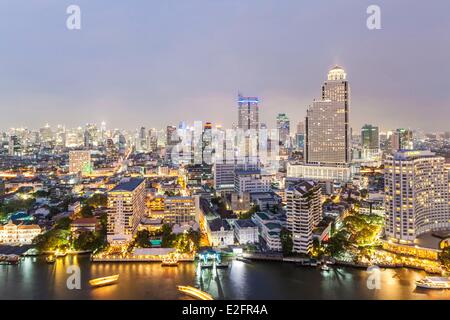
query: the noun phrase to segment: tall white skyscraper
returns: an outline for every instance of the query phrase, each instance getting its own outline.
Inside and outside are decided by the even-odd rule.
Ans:
[[[322,100],[314,101],[307,111],[306,124],[305,159],[307,164],[330,165],[349,165],[351,158],[349,116],[350,91],[346,73],[341,67],[336,66],[329,71],[327,80],[322,87]]]
[[[449,186],[448,173],[445,167],[445,159],[427,151],[401,151],[387,157],[384,162],[385,168],[385,204],[386,218],[385,231],[387,239],[404,244],[413,244],[415,239],[422,234],[430,231],[443,230],[448,230],[450,226],[449,197]]]
[[[290,187],[286,190],[287,212],[287,228],[292,234],[294,252],[308,254],[313,246],[313,231],[322,219],[323,217],[322,213],[321,190],[320,185],[312,181],[306,181],[306,180]]]

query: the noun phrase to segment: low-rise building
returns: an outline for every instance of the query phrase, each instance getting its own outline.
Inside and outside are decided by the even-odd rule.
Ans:
[[[240,244],[252,244],[259,243],[259,235],[258,226],[250,219],[243,219],[239,220],[234,220],[234,232],[236,240]]]
[[[33,239],[41,233],[41,228],[37,225],[17,225],[10,221],[9,223],[0,227],[0,243],[9,244],[31,244]]]
[[[196,213],[195,198],[187,196],[179,196],[177,197],[169,197],[165,198],[164,205],[164,219],[166,223],[171,224],[183,224],[188,223],[196,220]]]
[[[76,219],[70,224],[70,228],[72,233],[89,232],[95,232],[98,227],[98,222],[97,218],[93,217],[89,218],[80,218]]]
[[[257,212],[252,216],[252,220],[258,227],[259,234],[262,239],[267,247],[268,250],[278,252],[282,251],[282,246],[280,236],[281,231],[283,227],[283,222],[277,219],[273,216],[265,212]]]
[[[234,243],[234,233],[230,225],[227,220],[219,218],[213,220],[207,221],[206,226],[207,235],[209,243],[214,247],[221,247],[235,244]]]

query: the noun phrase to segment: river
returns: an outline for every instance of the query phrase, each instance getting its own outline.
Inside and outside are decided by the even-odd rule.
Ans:
[[[232,261],[230,268],[214,270],[199,270],[196,263],[183,263],[176,267],[161,267],[159,263],[91,263],[88,256],[68,256],[63,258],[59,258],[55,264],[46,264],[44,257],[27,257],[17,266],[0,266],[0,299],[189,299],[176,290],[176,285],[191,285],[210,293],[217,299],[347,299],[450,299],[450,291],[434,291],[415,288],[414,281],[425,276],[424,272],[407,269],[382,269],[380,279],[380,289],[369,290],[367,286],[368,273],[364,270],[348,268],[334,267],[328,272],[313,268],[298,267],[292,264],[273,262],[250,262]],[[97,288],[89,288],[88,280],[93,278],[106,276],[120,273],[120,282],[115,285]],[[66,269],[72,265],[79,265],[81,278],[81,289],[68,290],[66,282],[69,275]]]

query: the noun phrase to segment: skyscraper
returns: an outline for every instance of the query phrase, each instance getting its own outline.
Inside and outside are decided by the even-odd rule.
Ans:
[[[133,178],[118,185],[108,193],[107,210],[108,210],[107,225],[107,239],[109,243],[115,243],[120,244],[129,242],[137,231],[138,226],[145,213],[146,208],[145,203],[145,199],[146,195],[145,190],[145,179]]]
[[[392,152],[396,152],[402,150],[412,150],[414,149],[413,140],[413,134],[411,130],[407,129],[400,128],[395,131],[391,136],[391,142]]]
[[[238,96],[238,128],[244,130],[255,129],[255,130],[259,129],[259,99],[256,97],[245,97],[240,94]]]
[[[287,227],[290,232],[292,232],[293,248],[293,252],[308,254],[313,246],[313,231],[322,219],[321,186],[313,181],[308,181],[304,180],[295,185],[290,187],[286,190],[287,210]]]
[[[314,101],[307,111],[306,124],[306,138],[305,159],[307,164],[344,165],[348,165],[351,159],[350,154],[349,102],[349,87],[345,72],[341,67],[335,66],[328,74],[328,78],[322,87],[322,100],[318,101]]]
[[[367,124],[362,127],[361,132],[361,145],[363,149],[372,150],[379,149],[379,128],[375,126],[369,125],[371,124]]]
[[[285,146],[285,147],[289,146],[290,138],[290,123],[289,119],[285,113],[281,113],[277,115],[277,120],[276,118],[277,124],[277,128],[279,135],[279,139],[280,145]]]
[[[450,228],[449,196],[448,173],[445,167],[445,159],[427,151],[401,151],[387,157],[384,162],[385,168],[385,204],[386,218],[385,231],[387,239],[404,244],[413,244],[417,237],[426,232]]]

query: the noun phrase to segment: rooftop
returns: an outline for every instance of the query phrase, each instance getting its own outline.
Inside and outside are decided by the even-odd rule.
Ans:
[[[209,223],[209,227],[211,231],[220,231],[222,226],[225,231],[231,230],[231,227],[227,220],[218,218],[207,222]]]
[[[241,220],[236,220],[234,223],[240,227],[238,228],[252,228],[256,227],[256,225],[252,220],[248,219],[239,219]]]
[[[130,192],[134,191],[140,184],[144,182],[145,179],[139,178],[133,178],[129,180],[129,181],[121,183],[112,189],[110,192],[122,192],[120,191]]]

